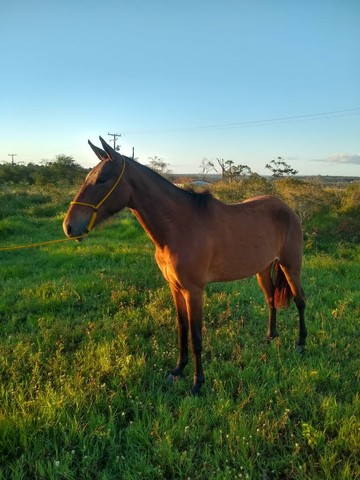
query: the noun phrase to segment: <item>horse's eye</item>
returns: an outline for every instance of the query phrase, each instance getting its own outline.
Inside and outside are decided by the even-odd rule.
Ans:
[[[96,184],[102,184],[106,183],[107,179],[105,176],[100,176],[98,179],[97,177]]]

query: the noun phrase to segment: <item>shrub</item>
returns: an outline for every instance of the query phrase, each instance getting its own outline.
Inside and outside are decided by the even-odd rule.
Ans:
[[[245,195],[245,198],[254,197],[262,195],[267,195],[273,193],[273,183],[269,180],[255,173],[250,176],[245,178],[241,182],[241,187]]]
[[[342,196],[342,205],[343,209],[348,210],[357,210],[359,213],[360,205],[360,181],[356,182],[354,182],[348,185],[345,190]]]
[[[304,221],[312,217],[314,214],[322,212],[323,213],[337,210],[341,204],[341,191],[333,187],[327,187],[319,182],[311,180],[307,181],[294,178],[287,178],[274,181],[274,193],[284,200],[288,205],[296,211],[302,221]]]
[[[238,182],[229,183],[223,182],[219,182],[213,185],[211,192],[222,201],[226,203],[235,203],[240,202],[248,198],[256,196],[269,194],[273,193],[273,189],[272,182],[263,177],[262,177],[255,173],[247,177],[245,177]]]
[[[7,163],[0,166],[0,184],[25,184],[29,185],[36,184],[38,185],[59,184],[63,183],[68,184],[82,183],[88,170],[76,163],[73,158],[63,155],[57,155],[54,161],[46,161],[44,165],[39,165],[30,163],[26,165],[14,164],[14,165]]]

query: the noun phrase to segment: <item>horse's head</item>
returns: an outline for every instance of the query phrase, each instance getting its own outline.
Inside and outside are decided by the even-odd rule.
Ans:
[[[95,226],[107,218],[123,209],[128,204],[130,196],[130,189],[128,184],[125,179],[126,162],[125,158],[113,149],[100,137],[101,142],[104,150],[94,146],[89,140],[89,144],[100,160],[99,164],[91,170],[70,206],[63,223],[63,227],[65,234],[69,237],[78,237],[87,233]]]

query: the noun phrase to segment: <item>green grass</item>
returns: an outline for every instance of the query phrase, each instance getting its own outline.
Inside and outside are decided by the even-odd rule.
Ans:
[[[297,331],[297,315],[294,307],[279,313],[279,337],[268,346],[265,342],[267,309],[261,292],[253,278],[238,282],[208,285],[204,297],[204,361],[206,381],[199,399],[189,395],[193,372],[191,363],[182,379],[169,386],[164,379],[177,360],[177,328],[170,292],[153,259],[154,248],[136,221],[127,211],[107,224],[98,228],[83,243],[72,242],[34,249],[0,253],[0,479],[238,479],[355,479],[360,477],[359,326],[360,311],[359,266],[360,248],[358,244],[329,240],[325,249],[308,241],[304,262],[303,282],[307,297],[308,348],[305,357],[298,356],[294,347]],[[42,193],[33,188],[25,194],[7,187],[0,192],[0,237],[2,246],[60,238],[62,220],[73,192],[59,189]]]

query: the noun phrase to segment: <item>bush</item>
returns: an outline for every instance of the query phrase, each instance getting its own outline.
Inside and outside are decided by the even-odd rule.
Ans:
[[[235,203],[240,202],[248,198],[256,196],[269,194],[273,193],[273,189],[272,182],[263,177],[262,177],[257,174],[253,174],[248,177],[243,178],[238,182],[229,183],[221,182],[214,184],[211,190],[214,195],[222,201],[226,203]]]
[[[337,210],[341,205],[341,190],[334,187],[327,187],[317,181],[306,181],[294,178],[287,178],[274,181],[274,193],[284,200],[288,205],[296,211],[302,221],[307,220],[317,213],[323,213]]]
[[[245,198],[254,197],[262,195],[274,194],[273,184],[271,181],[255,173],[250,176],[246,178],[241,181],[241,187],[245,195]]]
[[[67,184],[82,183],[88,171],[75,162],[73,158],[63,155],[57,155],[54,161],[48,161],[43,165],[39,165],[30,163],[27,165],[11,164],[7,163],[0,166],[0,184],[25,184],[30,185],[35,184],[39,185],[56,184]]]
[[[355,210],[359,213],[360,205],[360,181],[356,182],[354,182],[348,185],[345,190],[342,196],[342,206],[344,210]]]
[[[225,203],[237,203],[242,201],[246,198],[241,188],[240,183],[236,182],[231,183],[219,182],[212,186],[211,192],[214,196],[220,200]]]

